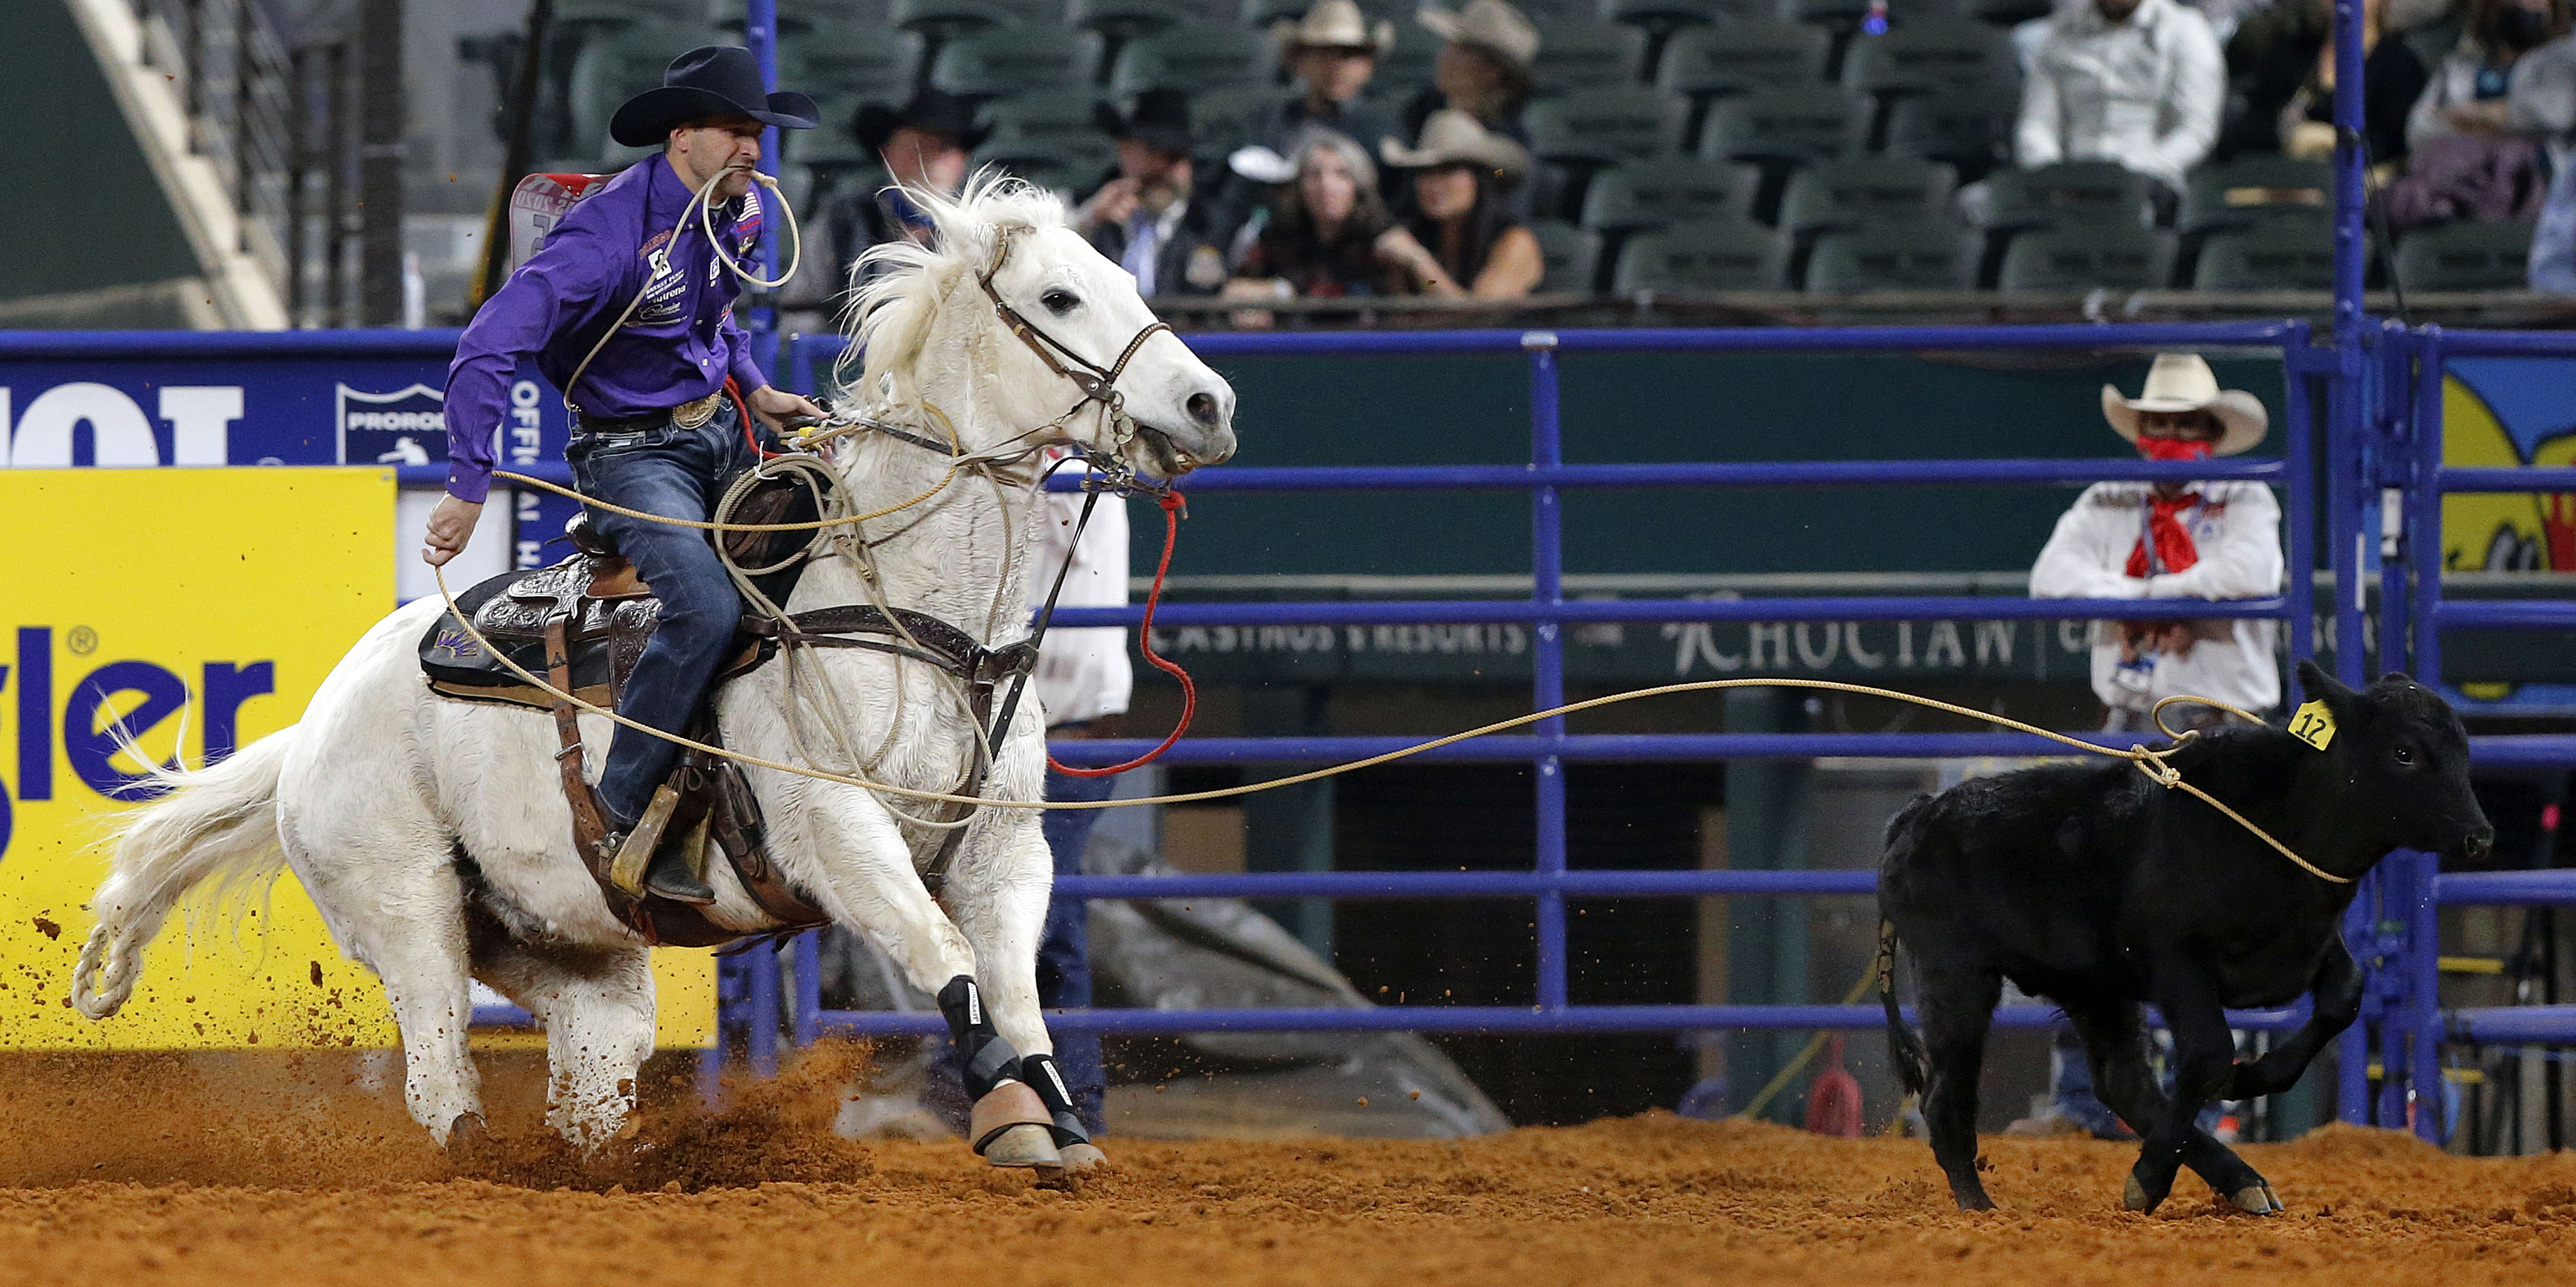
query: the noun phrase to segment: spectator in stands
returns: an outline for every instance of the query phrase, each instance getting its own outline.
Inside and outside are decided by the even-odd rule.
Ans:
[[[2111,484],[2094,484],[2061,519],[2031,573],[2031,594],[2036,598],[2229,599],[2277,594],[2283,574],[2279,509],[2267,486],[2254,482]],[[2096,622],[2093,631],[2093,687],[2107,708],[2106,731],[2153,732],[2148,713],[2161,697],[2183,693],[2213,697],[2259,713],[2279,703],[2279,672],[2273,656],[2276,624],[2268,620],[2213,619],[2138,623]],[[2207,363],[2195,354],[2159,354],[2139,399],[2123,399],[2112,385],[2103,387],[2103,411],[2113,430],[2151,460],[2186,461],[2240,453],[2260,443],[2268,428],[2266,409],[2250,392],[2220,389]],[[2174,728],[2219,717],[2206,707],[2168,711]]]
[[[2016,137],[2016,161],[2025,168],[2076,160],[2109,160],[2153,178],[2178,193],[2187,172],[2208,156],[2216,140],[2226,93],[2225,62],[2210,25],[2202,15],[2172,0],[2094,0],[2059,10],[2050,20],[2026,78]]]
[[[1376,166],[1354,140],[1331,130],[1307,130],[1293,152],[1293,179],[1278,186],[1266,212],[1247,228],[1250,238],[1226,295],[1246,299],[1364,296],[1382,293],[1390,277],[1380,254],[1380,243],[1397,232],[1379,190]]]
[[[1444,108],[1465,112],[1488,130],[1507,136],[1526,147],[1531,141],[1522,113],[1535,88],[1532,70],[1541,41],[1534,24],[1504,0],[1470,0],[1463,9],[1453,11],[1428,6],[1418,11],[1416,20],[1446,41],[1438,57],[1434,86],[1424,89],[1406,106],[1403,118],[1404,138],[1418,141],[1431,114]]]
[[[1105,101],[1094,108],[1099,127],[1117,143],[1118,173],[1075,210],[1074,225],[1097,249],[1135,275],[1142,295],[1215,293],[1228,276],[1207,203],[1194,201],[1193,136],[1186,93],[1178,89],[1153,88],[1139,95],[1131,112],[1123,116]]]
[[[1413,170],[1414,215],[1382,238],[1378,250],[1398,271],[1402,293],[1456,298],[1515,299],[1529,295],[1544,274],[1543,256],[1533,231],[1511,211],[1511,191],[1529,167],[1529,153],[1521,144],[1487,129],[1466,112],[1444,108],[1428,118],[1419,147],[1409,148],[1390,138],[1380,144],[1386,163]]]
[[[2530,75],[2530,70],[2516,70],[2525,57],[2567,34],[2568,22],[2554,0],[2472,0],[2468,24],[2457,46],[2432,71],[2429,84],[2415,104],[2408,120],[2409,145],[2420,148],[2428,139],[2446,136],[2496,138],[2515,135],[2534,136],[2546,131],[2545,118],[2576,122],[2576,76],[2542,76],[2515,102],[2516,83]],[[2560,63],[2556,55],[2544,62]]]
[[[2307,159],[2330,159],[2336,138],[2332,122],[2335,50],[2331,38],[2333,0],[2305,0],[2276,5],[2246,18],[2226,47],[2230,88],[2226,121],[2217,150],[2221,157],[2276,153]],[[2374,164],[2398,163],[2405,155],[2407,119],[2429,78],[2421,60],[2403,39],[2382,39],[2383,0],[2364,0],[2364,134]]]
[[[2528,259],[2528,286],[2534,291],[2559,295],[2576,295],[2576,166],[2561,164],[2555,172],[2536,225]]]
[[[2100,483],[2086,489],[2059,522],[2030,573],[2033,598],[2174,600],[2255,598],[2279,594],[2284,574],[2280,507],[2265,484],[2242,482]],[[2106,707],[2105,732],[2156,734],[2151,712],[2160,698],[2185,694],[2211,697],[2262,715],[2281,701],[2275,622],[2253,618],[2124,623],[2092,623],[2092,686]],[[2262,441],[2269,424],[2264,405],[2250,393],[2221,389],[2206,362],[2195,354],[2163,354],[2156,357],[2139,398],[2127,399],[2105,384],[2101,403],[2110,427],[2152,461],[2191,461],[2241,453]],[[2093,1091],[2088,1064],[2072,1026],[2061,1021],[2053,1034],[2049,1108],[2037,1117],[2012,1123],[2011,1135],[2086,1133],[2110,1140],[2129,1134]],[[2166,723],[2175,730],[2214,727],[2230,717],[2212,707],[2180,703],[2165,712]],[[2215,1105],[2203,1117],[2205,1130],[2218,1120]]]
[[[1285,62],[1300,84],[1300,95],[1281,104],[1261,137],[1263,142],[1284,155],[1295,151],[1301,132],[1311,127],[1332,130],[1365,143],[1393,133],[1390,121],[1362,100],[1378,61],[1393,44],[1393,23],[1382,20],[1370,24],[1354,0],[1320,0],[1300,21],[1282,21],[1273,28]]]
[[[960,191],[966,175],[969,155],[989,131],[976,125],[970,100],[925,86],[900,108],[877,102],[864,103],[854,114],[850,129],[861,146],[879,158],[884,173],[836,193],[826,214],[836,263],[844,279],[861,252],[873,245],[904,238],[921,239],[929,234],[929,220],[903,195],[903,187],[950,196]]]

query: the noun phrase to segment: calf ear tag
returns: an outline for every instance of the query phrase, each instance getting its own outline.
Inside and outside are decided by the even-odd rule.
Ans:
[[[2326,750],[2336,731],[2336,725],[2332,715],[2323,702],[2312,700],[2297,708],[2287,727],[2288,733],[2320,751]]]

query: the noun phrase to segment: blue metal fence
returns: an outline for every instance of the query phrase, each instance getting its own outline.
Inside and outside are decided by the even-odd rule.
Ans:
[[[1529,367],[1532,445],[1527,466],[1219,468],[1192,475],[1190,490],[1202,503],[1230,492],[1526,489],[1532,497],[1532,595],[1526,600],[1165,604],[1160,625],[1523,623],[1534,626],[1534,709],[1564,702],[1563,627],[1588,622],[1907,620],[1951,615],[1993,619],[2249,617],[2286,620],[2297,653],[2310,651],[2314,608],[2310,578],[2292,577],[2282,596],[2230,603],[1930,597],[1566,601],[1559,502],[1565,488],[2080,485],[2102,480],[2243,479],[2279,484],[2288,496],[2290,566],[2313,566],[2313,386],[2329,369],[2302,322],[2198,325],[1567,332],[1478,331],[1375,334],[1224,334],[1192,337],[1202,356],[1524,353]],[[2100,350],[2263,347],[2281,352],[2290,377],[2283,458],[2170,466],[2129,460],[1956,460],[1566,465],[1557,400],[1560,361],[1569,353]],[[1375,1030],[1530,1032],[1874,1026],[1882,1017],[1868,1006],[1603,1006],[1570,1004],[1565,929],[1568,898],[1870,895],[1873,871],[1572,871],[1567,868],[1564,766],[1581,760],[1714,760],[1855,755],[1931,757],[2035,755],[2062,748],[2018,733],[1572,735],[1557,717],[1519,733],[1443,748],[1437,759],[1529,762],[1536,773],[1536,864],[1526,872],[1341,872],[1226,876],[1062,878],[1059,897],[1529,898],[1535,906],[1536,964],[1527,1007],[1401,1006],[1355,1009],[1063,1011],[1049,1017],[1062,1031]],[[1398,737],[1185,738],[1167,758],[1172,763],[1309,763],[1361,758],[1408,744]],[[776,1060],[780,974],[773,954],[752,952],[731,970],[728,1014],[758,1068]],[[830,1031],[879,1034],[937,1032],[936,1015],[821,1010],[811,936],[795,944],[795,1039]],[[793,341],[786,366],[803,389],[839,349],[837,336]],[[1145,741],[1070,742],[1053,748],[1071,763],[1113,763],[1149,748]],[[1141,608],[1059,610],[1060,625],[1137,625]],[[2295,1026],[2293,1014],[2240,1015],[2247,1027]],[[2007,1009],[2005,1023],[2045,1023],[2042,1007]]]

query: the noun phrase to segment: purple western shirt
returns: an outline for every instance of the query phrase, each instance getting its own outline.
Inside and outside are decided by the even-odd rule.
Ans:
[[[481,308],[460,338],[445,396],[450,495],[479,504],[486,498],[511,381],[521,360],[532,355],[540,372],[559,389],[640,291],[647,295],[585,370],[570,400],[585,417],[633,417],[700,399],[734,376],[745,395],[767,383],[749,356],[749,336],[730,316],[741,286],[717,260],[696,218],[690,191],[660,155],[635,164],[574,204],[539,249]],[[736,261],[749,262],[762,228],[760,188],[712,211],[716,232]]]

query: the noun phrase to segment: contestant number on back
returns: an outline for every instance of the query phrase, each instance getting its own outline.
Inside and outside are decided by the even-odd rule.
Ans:
[[[2320,751],[2327,749],[2336,731],[2336,725],[2330,712],[2321,701],[2309,701],[2296,709],[2286,729],[2293,736]]]

